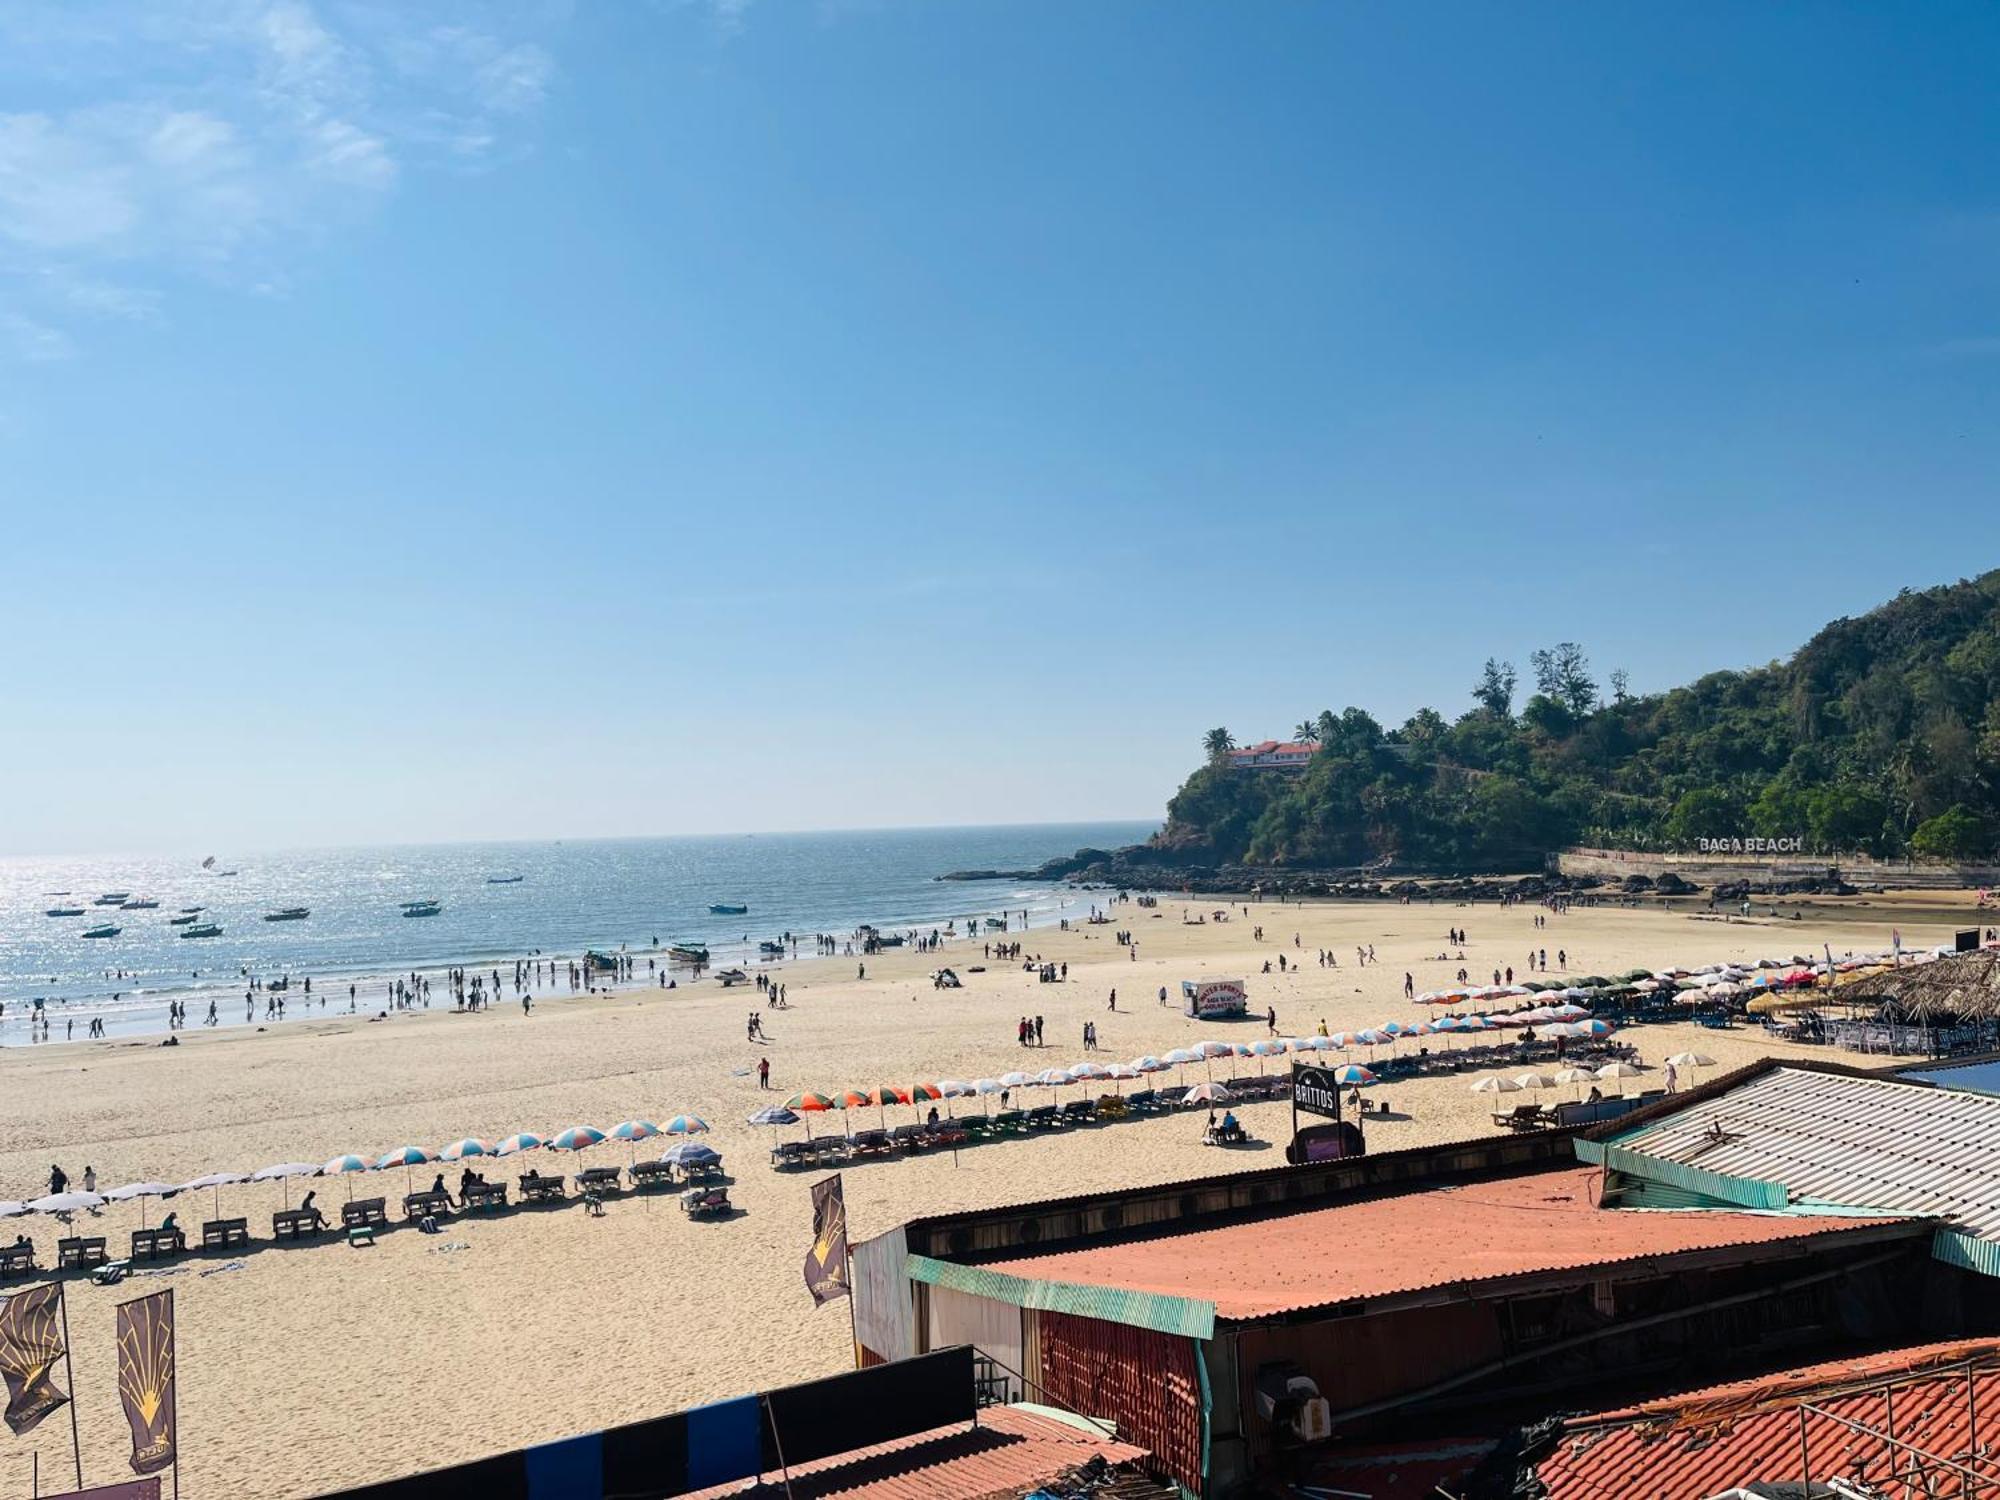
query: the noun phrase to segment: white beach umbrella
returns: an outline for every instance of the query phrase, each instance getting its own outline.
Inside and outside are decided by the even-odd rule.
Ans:
[[[973,1086],[968,1082],[952,1079],[940,1079],[936,1085],[941,1095],[948,1099],[968,1097],[974,1093]]]
[[[6,1218],[25,1214],[31,1211],[26,1203],[14,1200],[0,1200],[0,1218]]]
[[[64,1217],[77,1211],[101,1208],[105,1201],[101,1195],[91,1192],[71,1191],[30,1200],[26,1205],[28,1211]]]
[[[219,1190],[221,1186],[241,1183],[247,1180],[245,1174],[223,1171],[203,1175],[181,1185],[181,1191],[213,1190],[215,1215],[219,1218]]]
[[[1473,1093],[1500,1093],[1520,1090],[1521,1085],[1511,1078],[1495,1075],[1491,1075],[1478,1080],[1469,1087]]]
[[[1227,1102],[1233,1097],[1223,1085],[1212,1082],[1205,1082],[1188,1089],[1182,1099],[1183,1104],[1214,1103]]]
[[[270,1165],[250,1174],[251,1180],[256,1181],[278,1180],[286,1184],[282,1189],[285,1207],[289,1208],[289,1182],[290,1178],[320,1175],[321,1165],[316,1163],[289,1162]]]
[[[1692,1051],[1670,1055],[1665,1061],[1678,1067],[1697,1068],[1715,1066],[1715,1059]]]
[[[1538,1090],[1556,1087],[1555,1079],[1548,1075],[1534,1072],[1517,1075],[1514,1081],[1523,1090]]]
[[[1002,1075],[999,1081],[1006,1089],[1010,1089],[1030,1086],[1033,1081],[1029,1074],[1016,1070]]]

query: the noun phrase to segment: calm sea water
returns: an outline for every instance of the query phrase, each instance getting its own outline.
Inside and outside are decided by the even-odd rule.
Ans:
[[[718,965],[751,959],[757,941],[784,933],[848,935],[861,922],[892,930],[1026,909],[1032,921],[1050,921],[1077,894],[1064,888],[1013,882],[940,883],[933,877],[953,869],[1030,867],[1083,846],[1112,847],[1144,839],[1154,824],[1118,823],[708,837],[353,848],[222,858],[235,875],[208,874],[192,859],[45,859],[0,861],[0,1044],[26,1042],[31,999],[46,998],[58,1041],[73,1016],[78,1037],[93,1014],[118,1033],[161,1029],[168,999],[183,999],[196,1022],[218,992],[224,1021],[242,1021],[243,975],[313,977],[316,993],[342,992],[353,981],[378,1000],[385,977],[457,964],[488,966],[536,952],[574,957],[589,948],[643,952],[688,939],[708,943]],[[215,938],[182,940],[167,919],[195,905],[223,931]],[[151,911],[97,907],[94,898],[115,891],[161,903]],[[435,918],[404,918],[401,905],[421,899],[443,904]],[[311,909],[305,921],[266,923],[264,915],[291,906]],[[84,939],[82,932],[105,923],[121,929],[112,939]],[[711,915],[709,904],[745,905],[747,916]],[[82,905],[82,917],[47,917],[46,908]]]

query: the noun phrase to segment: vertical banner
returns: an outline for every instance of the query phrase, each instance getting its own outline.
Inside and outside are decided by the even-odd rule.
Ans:
[[[117,1384],[132,1436],[131,1466],[137,1474],[152,1474],[175,1463],[177,1456],[177,1425],[173,1291],[169,1289],[117,1305],[116,1312]]]
[[[812,1186],[811,1190],[814,1218],[814,1245],[805,1262],[804,1271],[806,1284],[817,1305],[850,1295],[847,1232],[841,1176],[836,1174]]]
[[[18,1293],[0,1302],[0,1376],[4,1376],[8,1397],[4,1420],[16,1435],[26,1434],[71,1398],[55,1387],[49,1377],[54,1363],[66,1353],[61,1331],[62,1287],[52,1283]]]

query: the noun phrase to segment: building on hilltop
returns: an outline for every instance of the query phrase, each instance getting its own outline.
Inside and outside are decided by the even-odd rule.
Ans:
[[[1309,742],[1267,740],[1256,744],[1227,751],[1227,760],[1230,768],[1241,770],[1266,769],[1294,770],[1306,768],[1317,747]]]

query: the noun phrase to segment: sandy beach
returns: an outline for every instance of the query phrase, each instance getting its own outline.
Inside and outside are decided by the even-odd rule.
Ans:
[[[577,1204],[449,1224],[440,1236],[397,1229],[363,1252],[336,1241],[275,1249],[267,1239],[279,1183],[223,1188],[223,1212],[248,1216],[258,1239],[237,1270],[206,1256],[110,1290],[68,1282],[86,1483],[125,1477],[126,1433],[112,1382],[112,1306],[130,1295],[172,1285],[178,1302],[183,1492],[190,1500],[298,1496],[624,1421],[841,1368],[848,1357],[848,1318],[838,1305],[815,1312],[801,1284],[811,1174],[776,1174],[765,1163],[771,1137],[744,1116],[795,1091],[1032,1071],[1083,1059],[1082,1025],[1096,1022],[1104,1061],[1160,1052],[1204,1036],[1254,1040],[1261,1023],[1193,1023],[1155,995],[1199,975],[1246,977],[1254,1007],[1274,1005],[1284,1034],[1423,1015],[1401,995],[1406,970],[1420,992],[1451,981],[1459,962],[1438,960],[1448,926],[1468,929],[1464,963],[1476,981],[1525,962],[1530,947],[1567,950],[1569,973],[1885,947],[1893,924],[1912,948],[1944,941],[1971,899],[1878,897],[1815,901],[1798,921],[1705,919],[1690,908],[1580,908],[1533,929],[1537,908],[1376,903],[1233,907],[1231,921],[1184,925],[1183,912],[1213,913],[1222,901],[1118,907],[1116,925],[1136,931],[1136,961],[1105,926],[1021,934],[1026,953],[1070,965],[1066,984],[1042,984],[1016,964],[982,963],[978,940],[946,951],[967,987],[934,991],[932,954],[847,959],[785,965],[791,1008],[767,1012],[754,988],[641,989],[494,1011],[295,1021],[267,1032],[183,1033],[179,1048],[131,1040],[0,1053],[0,1198],[42,1193],[52,1161],[103,1186],[451,1140],[697,1112],[732,1173],[739,1214],[727,1223],[688,1223],[670,1198],[616,1200],[595,1220]],[[865,1238],[917,1214],[1278,1164],[1290,1114],[1283,1103],[1241,1109],[1265,1149],[1226,1153],[1200,1145],[1200,1116],[1158,1118],[847,1169],[850,1224]],[[1387,1088],[1394,1116],[1368,1125],[1371,1151],[1488,1132],[1494,1100],[1448,1079]],[[1648,1064],[1692,1048],[1730,1068],[1775,1050],[1760,1031],[1669,1025],[1627,1031]],[[71,1476],[67,1419],[0,1446],[0,1487],[25,1492],[31,1452],[40,1451],[43,1488]],[[330,1209],[346,1194],[402,1193],[402,1173],[313,1183]],[[140,1209],[120,1204],[84,1226],[122,1252]],[[1047,1047],[1025,1055],[1014,1039],[1018,1017],[1042,1015]],[[6,1224],[33,1235],[47,1265],[60,1230],[31,1217]],[[207,1194],[171,1204],[190,1228],[213,1211]],[[607,1142],[581,1164],[624,1164],[629,1149]],[[1305,966],[1283,975],[1260,972],[1280,949]],[[746,1043],[745,1016],[763,1015],[769,1043]],[[757,1057],[771,1058],[772,1093],[757,1089]],[[1379,962],[1358,969],[1354,949],[1370,943]],[[1315,966],[1318,948],[1335,952],[1339,968]]]

